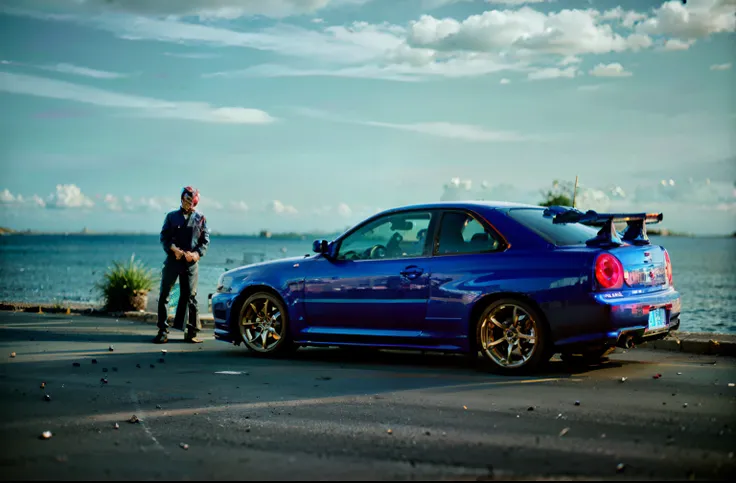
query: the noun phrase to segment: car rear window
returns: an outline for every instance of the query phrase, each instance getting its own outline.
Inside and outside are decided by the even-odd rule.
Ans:
[[[544,216],[544,209],[528,208],[515,208],[508,211],[509,215],[518,222],[541,236],[549,242],[557,246],[566,246],[583,244],[589,239],[595,236],[598,230],[588,226],[577,223],[561,224],[553,224],[551,216]]]

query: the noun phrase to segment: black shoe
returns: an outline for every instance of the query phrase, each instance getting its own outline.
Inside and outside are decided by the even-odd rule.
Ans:
[[[168,337],[167,333],[163,331],[159,331],[159,332],[153,340],[153,343],[157,344],[161,344],[169,342],[168,341]]]

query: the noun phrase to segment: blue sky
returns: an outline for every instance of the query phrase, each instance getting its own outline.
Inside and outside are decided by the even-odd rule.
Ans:
[[[580,180],[582,208],[664,211],[666,228],[701,233],[736,232],[736,74],[736,3],[732,0],[649,1],[643,0],[203,0],[0,0],[0,163],[0,225],[17,229],[158,231],[165,212],[177,208],[180,187],[194,184],[202,193],[201,207],[212,229],[223,233],[344,228],[379,210],[401,204],[448,199],[497,199],[535,203],[553,179]]]

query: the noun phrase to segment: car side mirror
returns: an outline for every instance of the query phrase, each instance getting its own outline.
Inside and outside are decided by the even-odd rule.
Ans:
[[[315,253],[321,254],[325,254],[328,250],[328,244],[327,240],[321,239],[323,240],[316,240],[313,242],[313,246],[312,248]]]

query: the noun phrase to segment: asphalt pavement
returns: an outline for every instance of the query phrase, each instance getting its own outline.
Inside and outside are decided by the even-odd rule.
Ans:
[[[735,475],[736,359],[641,349],[616,352],[606,364],[595,368],[575,367],[555,358],[543,372],[529,377],[506,377],[487,373],[458,356],[404,352],[303,349],[287,359],[265,360],[251,355],[246,349],[215,341],[206,330],[203,345],[184,344],[182,332],[172,332],[169,343],[161,346],[149,343],[156,331],[152,325],[126,319],[95,318],[76,315],[0,312],[0,442],[0,480],[55,479],[401,480],[574,479],[727,479]]]

